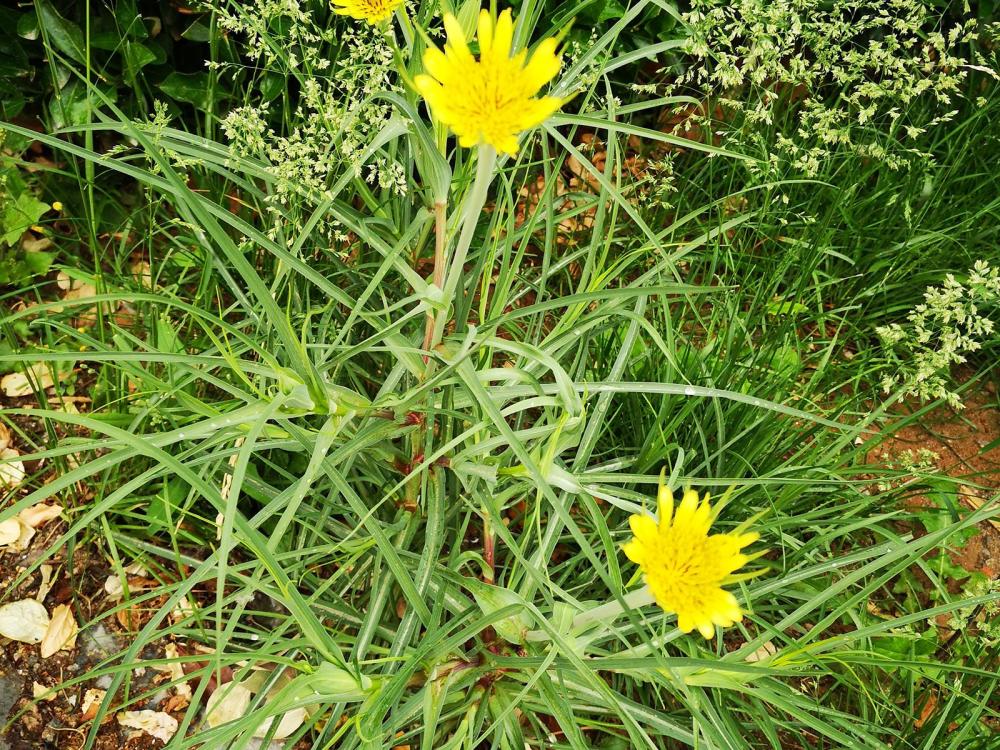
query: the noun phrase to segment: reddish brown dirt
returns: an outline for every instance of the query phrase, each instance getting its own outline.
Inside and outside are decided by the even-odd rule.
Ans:
[[[958,411],[943,406],[898,430],[869,455],[869,463],[897,466],[909,456],[919,456],[923,450],[934,454],[933,465],[941,475],[961,480],[958,496],[965,509],[975,509],[992,500],[1000,493],[1000,402],[995,385],[973,386],[963,394],[964,408]],[[955,556],[956,562],[969,570],[979,570],[993,577],[1000,575],[1000,510],[991,522],[980,523],[978,533]],[[907,500],[915,508],[931,507],[935,503],[925,495],[915,494]],[[918,405],[909,405],[909,413],[913,413]]]

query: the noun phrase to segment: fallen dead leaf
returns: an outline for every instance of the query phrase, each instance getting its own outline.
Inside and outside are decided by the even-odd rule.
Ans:
[[[24,463],[18,460],[20,454],[17,450],[10,448],[4,448],[0,450],[0,467],[0,486],[4,486],[12,488],[17,487],[24,480],[25,474]]]
[[[176,683],[175,687],[177,694],[190,697],[191,693],[190,685],[186,682],[185,673],[181,661],[171,661],[170,663],[153,666],[156,670],[167,675],[171,682]],[[176,660],[180,658],[180,653],[175,643],[168,643],[164,649],[164,655],[167,659]]]
[[[48,658],[61,650],[70,651],[75,648],[78,630],[78,626],[71,609],[67,604],[60,604],[53,610],[48,628],[41,643],[40,654],[43,659]]]
[[[132,632],[137,631],[151,615],[157,609],[167,600],[168,596],[164,594],[158,597],[145,600],[140,603],[134,603],[124,609],[119,610],[115,615],[116,619],[123,629]],[[126,582],[129,592],[135,594],[159,587],[159,582],[148,578],[130,577]]]
[[[63,510],[63,506],[56,504],[51,504],[39,503],[22,511],[19,515],[19,519],[26,525],[32,528],[37,528],[51,520],[59,517]]]
[[[116,575],[112,574],[107,577],[104,585],[104,589],[109,598],[113,601],[117,601],[122,598],[124,591],[121,579]]]
[[[80,300],[87,300],[97,295],[97,288],[90,280],[76,279],[70,277],[65,271],[59,273],[57,283],[60,289],[64,291],[62,299],[68,302],[74,302]],[[88,307],[84,305],[73,305],[70,309],[78,314],[74,321],[74,325],[78,327],[85,327],[93,325],[97,319],[97,306]],[[114,306],[106,302],[101,304],[101,308],[106,313],[110,313]],[[54,313],[62,312],[64,308],[60,305],[50,308]]]
[[[0,421],[0,451],[10,446],[12,438],[9,428]]]
[[[744,661],[752,663],[766,660],[773,656],[777,653],[777,649],[772,641],[767,641],[755,651],[746,657]]]
[[[24,372],[14,372],[4,376],[0,381],[0,389],[8,398],[19,398],[29,396],[34,393],[33,384],[42,390],[52,387],[55,383],[53,372],[46,364],[40,362],[29,368]],[[68,366],[57,371],[54,375],[61,381],[65,380],[72,372],[72,367]]]
[[[51,589],[53,584],[52,576],[54,568],[51,564],[41,564],[40,569],[41,579],[38,590],[34,598],[38,602],[43,603],[45,598]]]
[[[34,680],[32,688],[32,692],[33,696],[36,700],[49,701],[56,699],[58,696],[58,692],[53,689],[42,684]]]
[[[41,503],[23,510],[17,517],[0,523],[0,550],[6,547],[13,551],[23,551],[27,549],[36,533],[35,528],[57,517],[62,511],[62,506]],[[15,538],[15,529],[17,534]]]
[[[152,277],[150,263],[141,260],[135,262],[129,267],[132,275],[140,285],[147,289],[152,289]]]
[[[934,713],[937,703],[937,697],[935,693],[931,692],[924,703],[919,716],[914,722],[914,727],[918,729],[922,728],[923,726]]]
[[[278,725],[272,737],[277,740],[287,738],[301,726],[307,715],[307,710],[303,706],[286,712],[278,717],[270,717],[257,728],[254,732],[254,737],[261,738],[266,737],[273,723],[278,718]]]
[[[33,599],[26,599],[13,602],[0,607],[0,635],[16,641],[32,644],[39,643],[44,638],[49,626],[50,618],[43,605]]]
[[[21,523],[17,517],[0,522],[0,548],[15,544],[18,540],[21,534]]]
[[[194,615],[194,609],[185,595],[178,602],[176,606],[168,616],[172,624],[177,624]]]
[[[88,721],[94,718],[100,705],[103,701],[106,695],[106,690],[95,688],[90,688],[85,693],[81,705],[82,720]]]
[[[52,247],[54,243],[49,237],[34,238],[31,234],[26,234],[22,240],[21,245],[23,250],[28,253],[44,251]]]
[[[214,727],[234,721],[244,716],[246,712],[252,697],[251,691],[242,684],[229,682],[219,686],[208,700],[206,707],[205,720],[209,727]]]
[[[113,573],[105,580],[104,589],[108,596],[112,601],[116,601],[122,598],[124,591],[121,579],[118,575]],[[134,562],[123,570],[128,576],[144,576],[147,572],[145,568],[140,562]]]
[[[128,711],[120,712],[116,717],[119,724],[124,727],[139,730],[160,740],[164,743],[168,743],[178,729],[178,721],[163,711],[141,710],[139,711]]]
[[[984,502],[972,488],[961,487],[959,491],[960,498],[975,511],[979,510],[983,507]],[[1000,521],[993,518],[989,518],[985,520],[995,529],[1000,531]],[[1000,514],[1000,508],[998,508],[996,513]]]
[[[173,661],[167,664],[155,666],[154,668],[165,674],[174,685],[174,694],[168,697],[162,706],[164,711],[171,712],[182,710],[189,705],[192,697],[192,690],[190,685],[186,680],[186,674],[180,661]],[[165,658],[176,660],[180,658],[180,653],[176,643],[168,643],[164,650]]]
[[[20,527],[21,533],[18,540],[13,547],[15,551],[22,551],[27,549],[36,533],[35,529],[21,522],[20,523]]]

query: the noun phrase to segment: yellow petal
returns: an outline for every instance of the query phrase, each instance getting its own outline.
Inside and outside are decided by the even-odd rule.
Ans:
[[[439,117],[442,109],[443,88],[439,83],[429,76],[424,74],[419,74],[414,77],[414,84],[417,90],[427,103],[435,117]]]
[[[639,542],[633,539],[623,545],[622,549],[628,559],[637,564],[641,565],[645,558],[644,551],[644,546]]]
[[[468,52],[468,47],[466,39],[460,23],[453,14],[449,13],[444,16],[444,25],[447,37],[448,44],[457,50],[465,49]]]
[[[715,627],[711,622],[703,621],[698,624],[698,629],[700,633],[705,639],[709,639],[713,638],[716,632]]]
[[[675,515],[673,525],[676,527],[681,527],[686,528],[690,526],[694,514],[698,507],[698,496],[697,492],[691,489],[687,489],[684,493],[680,504]]]
[[[690,523],[693,532],[706,535],[711,525],[711,507],[707,501],[700,504],[692,515]]]
[[[726,603],[733,609],[738,612],[740,612],[740,609],[738,601],[735,596],[732,592],[725,591]]]
[[[497,141],[492,144],[498,152],[506,153],[512,156],[516,155],[518,151],[518,138],[514,135],[510,135]]]
[[[711,598],[711,602],[709,606],[709,615],[712,622],[721,627],[729,627],[742,619],[742,612],[735,597],[732,593],[719,588]]]
[[[481,59],[488,56],[493,46],[493,38],[494,34],[492,17],[488,10],[482,9],[479,15],[477,37],[479,44]]]
[[[674,499],[672,490],[667,486],[661,484],[658,490],[657,500],[658,506],[658,519],[660,524],[665,526],[670,524],[672,519],[674,504]]]
[[[425,51],[422,60],[424,68],[429,74],[439,81],[443,83],[448,79],[451,68],[448,64],[447,58],[443,52],[434,46]]]
[[[557,75],[561,67],[561,59],[554,54],[557,43],[557,39],[545,39],[537,47],[523,70],[523,83],[526,92],[533,94]]]
[[[414,84],[421,96],[426,96],[425,92],[434,90],[439,84],[430,76],[426,74],[418,74],[414,76]]]
[[[544,97],[539,99],[529,99],[523,108],[522,114],[519,119],[520,123],[520,130],[527,130],[536,126],[542,123],[561,106],[562,100],[555,97]]]
[[[492,43],[492,55],[497,58],[501,59],[510,57],[511,48],[513,39],[513,28],[512,11],[508,8],[501,13],[497,21],[494,31]]]
[[[629,524],[632,531],[635,536],[640,542],[649,543],[655,542],[658,532],[657,524],[652,518],[646,515],[635,514],[629,517]]]

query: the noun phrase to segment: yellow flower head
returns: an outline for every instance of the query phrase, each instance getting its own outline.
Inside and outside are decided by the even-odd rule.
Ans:
[[[397,7],[401,5],[403,0],[332,0],[335,13],[366,21],[370,24],[375,25],[390,18]]]
[[[734,595],[721,586],[731,581],[731,574],[750,560],[741,550],[758,539],[758,534],[738,529],[732,533],[708,535],[715,516],[707,494],[700,503],[697,491],[686,489],[675,513],[673,493],[661,484],[658,497],[659,522],[646,515],[632,515],[629,523],[635,537],[623,546],[626,556],[639,566],[656,602],[666,611],[676,613],[680,630],[686,633],[696,628],[707,639],[715,635],[715,626],[728,627],[741,620],[743,614]]]
[[[450,13],[443,18],[448,40],[443,51],[433,46],[424,53],[423,62],[426,73],[415,76],[415,85],[437,119],[450,127],[464,148],[482,143],[490,144],[498,151],[513,155],[518,151],[518,134],[542,123],[567,100],[547,95],[536,99],[534,95],[560,71],[561,60],[556,51],[558,40],[551,37],[540,42],[529,59],[524,48],[512,54],[513,18],[509,9],[502,12],[496,22],[486,10],[481,11],[478,24],[479,60],[472,55],[458,20]]]

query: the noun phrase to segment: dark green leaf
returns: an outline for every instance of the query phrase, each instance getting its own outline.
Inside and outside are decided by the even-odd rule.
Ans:
[[[187,40],[202,43],[208,43],[210,40],[210,29],[206,24],[196,20],[182,32],[182,37]]]
[[[134,0],[120,0],[116,4],[114,12],[116,22],[120,33],[124,38],[132,40],[139,40],[148,38],[148,32]]]
[[[166,94],[175,100],[190,103],[202,109],[210,109],[221,96],[221,92],[211,88],[209,75],[203,72],[188,74],[173,72],[158,86]]]
[[[156,60],[157,54],[141,43],[130,41],[125,41],[124,46],[124,75],[126,82],[130,85],[135,85],[137,81],[137,77],[142,68]]]
[[[13,201],[8,201],[4,208],[2,216],[2,242],[13,246],[30,226],[34,224],[50,209],[49,205],[38,200],[35,196],[28,192],[23,192]]]
[[[85,124],[91,120],[94,112],[102,106],[103,101],[94,88],[87,86],[79,80],[73,80],[52,98],[50,102],[50,114],[53,125],[57,128]],[[110,86],[101,87],[101,91],[113,102],[116,98],[116,90]]]
[[[39,33],[38,17],[32,13],[26,13],[21,16],[17,23],[17,35],[25,39],[33,41],[38,39]]]
[[[259,87],[262,100],[266,103],[275,99],[286,87],[286,79],[277,73],[267,72],[260,82]]]
[[[47,273],[56,256],[52,253],[42,252],[26,252],[24,256],[24,261],[27,268],[31,275],[36,276],[43,275]]]
[[[71,59],[82,64],[86,64],[86,50],[83,32],[76,24],[61,16],[48,0],[36,0],[35,7],[39,18],[44,27],[46,35],[57,50]]]

